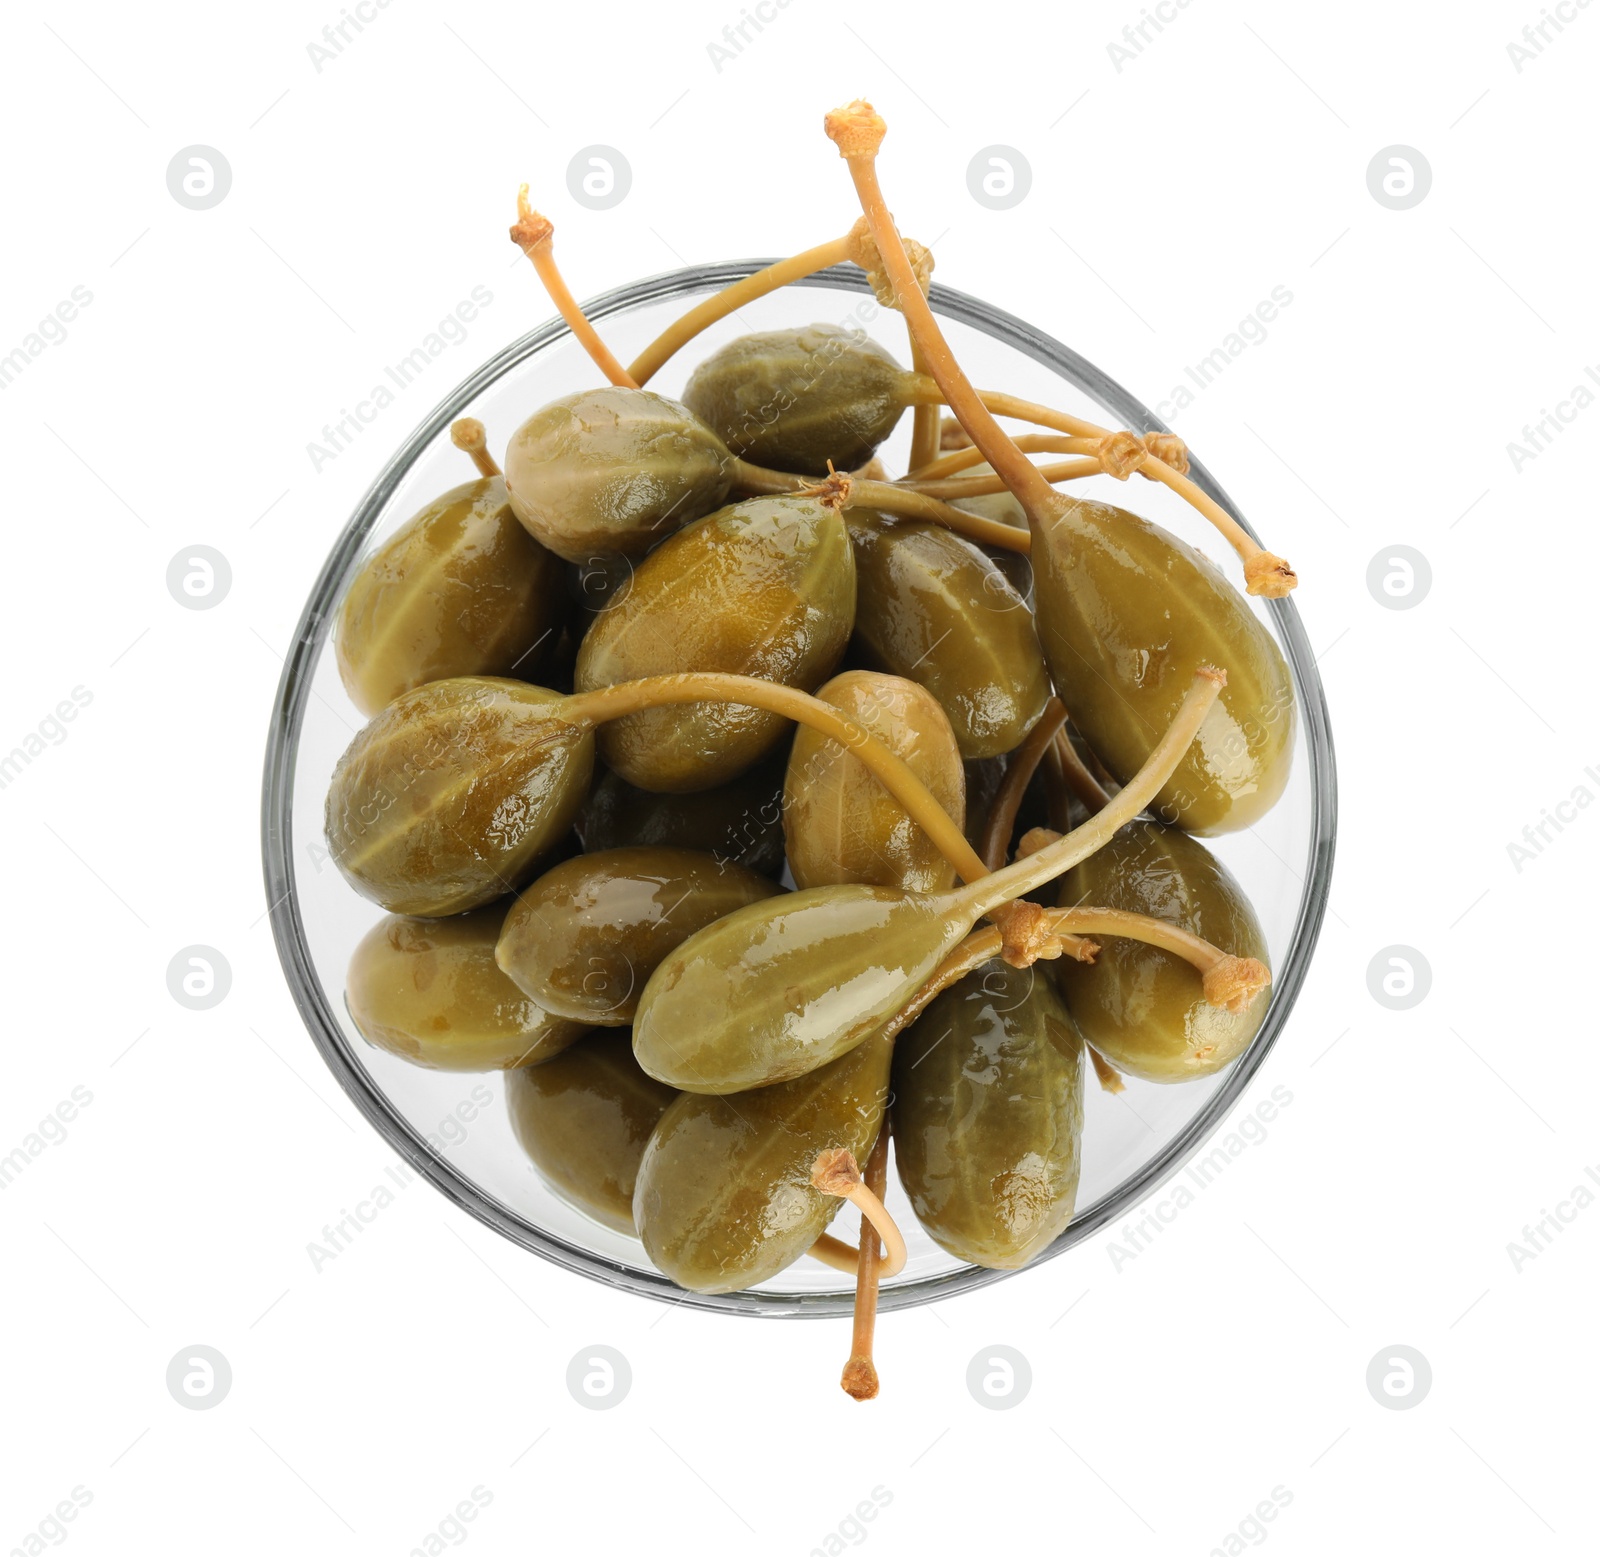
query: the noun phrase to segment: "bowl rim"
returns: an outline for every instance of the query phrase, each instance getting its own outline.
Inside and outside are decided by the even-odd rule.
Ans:
[[[772,1317],[830,1318],[851,1311],[852,1293],[688,1293],[659,1273],[637,1270],[536,1227],[483,1189],[425,1141],[355,1058],[311,961],[299,905],[292,836],[294,769],[313,676],[348,576],[398,485],[435,439],[484,389],[530,357],[572,334],[557,317],[512,342],[451,391],[400,446],[375,479],[330,549],[307,599],[275,694],[265,754],[261,815],[264,885],[274,940],[294,1002],[325,1063],[363,1116],[405,1161],[453,1203],[506,1238],[569,1271],[639,1296],[711,1312]],[[1292,598],[1267,601],[1284,648],[1302,716],[1311,781],[1311,827],[1300,902],[1284,965],[1276,975],[1262,1027],[1207,1103],[1164,1148],[1102,1199],[1076,1213],[1068,1228],[1025,1269],[1033,1271],[1129,1213],[1178,1174],[1226,1119],[1278,1040],[1302,988],[1327,910],[1335,849],[1337,780],[1331,725],[1314,655]],[[1125,427],[1147,433],[1170,430],[1144,404],[1083,356],[1015,316],[967,294],[935,282],[928,297],[933,310],[997,339],[1079,387]],[[690,266],[654,275],[605,292],[583,306],[597,320],[648,303],[716,290],[775,263],[769,258]],[[970,1266],[882,1288],[878,1306],[888,1312],[942,1300],[1022,1273]],[[790,285],[872,293],[867,276],[851,264],[827,268]],[[1254,536],[1246,519],[1192,452],[1190,477]]]

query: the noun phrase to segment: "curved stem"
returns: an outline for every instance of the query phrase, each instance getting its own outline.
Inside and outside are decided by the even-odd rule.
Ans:
[[[553,253],[553,224],[529,206],[528,186],[524,183],[518,195],[518,220],[510,235],[532,262],[550,298],[578,341],[611,384],[634,389],[640,387],[605,345],[565,282]]]
[[[831,1268],[854,1277],[858,1271],[859,1253],[857,1248],[828,1233],[822,1233],[807,1251],[808,1255]]]
[[[937,523],[978,544],[1027,554],[1031,547],[1031,536],[1026,531],[954,507],[947,503],[899,484],[851,476],[848,480],[844,506],[874,508],[890,514]],[[795,492],[815,491],[821,483],[815,478],[767,469],[730,456],[730,467],[736,488],[760,495],[783,495]]]
[[[908,472],[935,460],[939,454],[941,434],[941,408],[937,403],[924,402],[916,404],[913,410],[913,425],[911,446],[908,461]],[[921,350],[913,333],[911,337],[912,370],[920,375],[925,373]]]
[[[1063,729],[1057,733],[1055,745],[1064,780],[1081,802],[1092,812],[1097,812],[1108,803],[1110,796],[1080,757]]]
[[[639,679],[568,696],[559,707],[562,719],[592,726],[655,707],[704,701],[734,703],[763,709],[804,724],[841,743],[872,772],[926,834],[965,882],[977,882],[987,874],[982,860],[949,815],[909,766],[854,720],[831,705],[799,689],[753,677],[717,672],[694,672]]]
[[[1037,852],[951,894],[965,903],[974,920],[1054,879],[1104,845],[1122,825],[1134,819],[1152,801],[1183,758],[1199,728],[1219,696],[1226,679],[1223,671],[1210,667],[1201,667],[1168,729],[1128,784],[1088,821]]]
[[[779,288],[850,258],[850,239],[838,238],[804,251],[731,284],[685,313],[643,350],[628,369],[633,379],[643,387],[676,352],[709,326],[747,304]]]
[[[841,1375],[841,1387],[855,1400],[875,1398],[880,1387],[873,1357],[873,1344],[881,1268],[886,1259],[886,1251],[879,1237],[863,1215],[856,1279],[851,1352]],[[886,1185],[888,1145],[890,1137],[889,1121],[886,1114],[864,1170],[865,1188],[881,1202]]]
[[[500,468],[487,448],[487,438],[485,426],[479,419],[467,417],[459,419],[452,423],[450,431],[453,444],[470,456],[482,476],[489,477],[501,474]]]
[[[908,476],[895,484],[902,489],[953,502],[968,498],[996,494],[1010,490],[998,474],[963,478],[929,479]],[[1063,481],[1087,477],[1103,473],[1103,466],[1098,458],[1088,457],[1035,467],[1046,481],[1053,485]],[[1060,440],[1070,445],[1082,444],[1086,440]]]
[[[919,482],[944,478],[984,462],[981,452],[973,445],[943,455],[921,466],[912,466],[904,480],[908,482]],[[1052,434],[1026,434],[1014,436],[1012,441],[1024,452],[1067,452],[1068,439],[1064,435]]]
[[[886,1252],[879,1273],[880,1279],[891,1279],[903,1269],[907,1258],[906,1245],[897,1225],[879,1197],[865,1184],[853,1154],[846,1149],[839,1148],[820,1153],[813,1167],[812,1184],[820,1191],[849,1201],[861,1211],[864,1225],[869,1222],[883,1241]]]
[[[1067,711],[1058,697],[1051,697],[1043,713],[1007,763],[1003,780],[991,806],[978,849],[990,871],[997,871],[1006,864],[1010,841],[1024,794],[1040,762],[1067,718]]]

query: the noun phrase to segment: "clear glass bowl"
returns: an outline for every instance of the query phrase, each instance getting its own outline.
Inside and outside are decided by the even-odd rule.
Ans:
[[[266,754],[263,800],[263,865],[272,924],[286,977],[313,1041],[343,1088],[386,1141],[448,1198],[511,1240],[569,1270],[640,1295],[722,1313],[816,1317],[849,1310],[852,1283],[821,1263],[804,1259],[761,1287],[728,1295],[686,1294],[650,1266],[638,1242],[597,1224],[551,1193],[518,1147],[505,1114],[502,1076],[447,1074],[417,1068],[365,1044],[348,1017],[343,994],[348,955],[381,912],[346,885],[323,846],[323,801],[333,766],[362,721],[339,682],[329,633],[338,602],[360,559],[429,500],[473,475],[466,458],[448,440],[449,423],[467,412],[485,421],[496,450],[529,413],[558,395],[595,384],[595,370],[559,320],[521,338],[475,372],[434,410],[386,465],[338,538],[311,591],[277,695]],[[1291,668],[1299,702],[1300,730],[1292,776],[1282,802],[1254,829],[1208,842],[1241,881],[1261,917],[1275,974],[1269,1013],[1248,1052],[1219,1076],[1174,1087],[1131,1082],[1121,1098],[1088,1084],[1079,1213],[1032,1272],[1099,1229],[1119,1221],[1183,1167],[1227,1116],[1285,1026],[1314,949],[1328,897],[1335,836],[1336,772],[1327,712],[1312,653],[1292,601],[1252,602],[1277,636]],[[1061,407],[1103,413],[1113,426],[1162,430],[1152,412],[1098,369],[1052,338],[986,303],[936,284],[930,299],[972,381]],[[903,322],[877,305],[860,270],[839,266],[747,306],[696,341],[652,382],[652,388],[677,395],[695,362],[735,334],[815,322],[858,323],[907,361]],[[695,300],[770,263],[753,260],[678,270],[612,291],[588,306],[625,362]],[[999,1280],[1006,1274],[960,1264],[922,1234],[891,1172],[888,1200],[911,1244],[907,1267],[881,1294],[885,1310],[926,1303]],[[1235,579],[1239,564],[1213,530],[1164,487],[1136,480],[1108,496],[1131,505],[1213,555]],[[904,466],[910,415],[885,450],[890,469]],[[1234,506],[1197,461],[1192,477],[1231,512]]]

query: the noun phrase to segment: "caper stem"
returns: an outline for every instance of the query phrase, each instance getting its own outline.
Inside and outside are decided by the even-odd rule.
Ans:
[[[1071,742],[1065,730],[1060,730],[1055,737],[1055,749],[1064,780],[1081,802],[1092,812],[1100,810],[1108,803],[1109,795],[1084,762]]]
[[[769,266],[722,289],[681,316],[640,353],[628,370],[639,386],[646,384],[677,351],[714,323],[772,291],[851,258],[849,237],[831,240]]]
[[[1092,818],[1039,851],[949,895],[962,902],[974,920],[1052,880],[1105,845],[1119,828],[1136,817],[1155,797],[1181,761],[1226,682],[1224,671],[1211,667],[1200,667],[1169,727],[1129,782]]]
[[[909,472],[936,459],[940,450],[941,427],[941,406],[933,402],[924,402],[914,405],[912,436],[907,468]],[[923,376],[925,372],[921,349],[913,333],[910,344],[913,372]]]
[[[850,476],[844,506],[881,509],[885,513],[937,523],[978,544],[1025,553],[1031,549],[1031,536],[1026,531],[966,511],[898,483],[884,482]],[[743,491],[764,495],[781,495],[817,488],[819,479],[760,467],[730,456],[734,485]]]
[[[882,1279],[891,1279],[903,1269],[908,1256],[906,1245],[897,1225],[879,1197],[865,1184],[853,1154],[844,1147],[820,1153],[813,1167],[812,1184],[820,1191],[849,1201],[862,1212],[864,1228],[868,1222],[882,1239],[885,1247],[885,1255],[879,1274]]]
[[[982,451],[971,445],[943,454],[923,465],[911,467],[903,480],[909,483],[946,478],[983,462]],[[1056,433],[1014,435],[1013,442],[1024,452],[1067,452],[1067,437]]]
[[[887,127],[868,103],[857,101],[826,116],[825,127],[847,162],[861,206],[906,320],[923,353],[925,370],[986,460],[1003,479],[1035,527],[1049,525],[1064,501],[994,419],[996,413],[1034,421],[1083,437],[1107,436],[1096,424],[1011,397],[977,392],[961,369],[920,289],[878,182],[875,159]],[[1262,550],[1222,508],[1190,480],[1145,451],[1140,466],[1181,495],[1218,528],[1244,559],[1248,593],[1275,596],[1286,594],[1298,580],[1284,560]]]
[[[532,209],[528,197],[528,187],[525,183],[518,192],[518,222],[510,229],[510,235],[532,262],[550,298],[578,341],[612,385],[637,389],[638,384],[606,346],[567,285],[553,254],[553,223]]]
[[[1009,490],[999,475],[980,475],[969,477],[937,478],[907,477],[896,483],[902,489],[943,500],[955,502],[968,498],[995,494]],[[1064,481],[1102,474],[1105,469],[1098,458],[1088,457],[1038,466],[1041,476],[1053,485]]]
[[[1248,593],[1280,598],[1295,587],[1298,578],[1282,559],[1262,548],[1220,504],[1189,478],[1147,450],[1137,468],[1141,473],[1178,493],[1219,531],[1245,564]],[[1096,441],[1106,436],[1105,430],[1052,408],[998,392],[982,392],[980,398],[987,409],[999,414],[1053,428],[1077,438]]]
[[[592,726],[658,706],[706,701],[741,704],[766,710],[806,725],[842,744],[872,772],[926,834],[964,882],[976,882],[988,875],[984,863],[956,824],[913,770],[858,722],[831,705],[799,689],[763,679],[721,672],[690,672],[634,680],[571,695],[559,705],[559,718]]]
[[[488,450],[486,430],[481,420],[469,417],[459,419],[452,423],[450,431],[453,444],[471,457],[481,475],[489,477],[501,474],[500,468]]]
[[[820,1235],[807,1251],[808,1255],[835,1270],[854,1276],[858,1271],[859,1253],[857,1248],[830,1234],[825,1233]]]
[[[1102,1090],[1108,1093],[1119,1094],[1126,1090],[1122,1077],[1095,1048],[1088,1046],[1091,1061]]]
[[[841,1373],[841,1386],[848,1395],[859,1401],[875,1398],[879,1390],[879,1380],[873,1356],[873,1348],[880,1274],[887,1253],[875,1228],[863,1213],[856,1273],[856,1287],[850,1355]],[[889,1121],[886,1114],[864,1169],[865,1187],[881,1202],[886,1185],[888,1148],[890,1136]]]
[[[1037,767],[1067,718],[1067,711],[1058,697],[1052,696],[1041,715],[1022,744],[1007,761],[1003,780],[991,806],[978,849],[990,871],[998,871],[1006,864],[1011,839],[1023,797]]]

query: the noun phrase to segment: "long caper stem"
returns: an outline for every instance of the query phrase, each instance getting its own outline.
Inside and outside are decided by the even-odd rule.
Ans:
[[[879,1390],[879,1381],[873,1355],[873,1347],[880,1275],[887,1253],[875,1228],[863,1214],[860,1237],[850,1357],[841,1372],[841,1388],[857,1401],[875,1398]],[[889,1120],[886,1114],[863,1172],[865,1187],[881,1202],[886,1185],[888,1148],[890,1136]]]
[[[978,544],[1025,553],[1031,549],[1031,536],[1026,531],[966,511],[900,484],[842,475],[827,479],[847,482],[843,506],[872,508],[896,515],[937,523]],[[760,495],[776,495],[817,490],[819,479],[767,469],[730,456],[733,483],[739,490]]]
[[[797,688],[758,678],[719,672],[689,672],[624,682],[568,696],[559,707],[559,716],[568,722],[593,726],[655,707],[704,701],[739,704],[759,708],[802,723],[841,743],[879,779],[887,790],[921,828],[966,883],[986,877],[986,866],[953,820],[914,771],[863,726],[833,706]]]
[[[1079,755],[1065,731],[1061,730],[1056,735],[1055,748],[1064,781],[1083,804],[1092,812],[1098,811],[1108,803],[1109,795]]]
[[[951,502],[1008,491],[1005,481],[997,475],[980,475],[969,477],[935,478],[907,477],[896,483],[902,489]],[[1087,457],[1038,466],[1041,476],[1052,485],[1104,473],[1104,468],[1099,458]]]
[[[1170,726],[1128,783],[1085,823],[1028,857],[949,894],[963,904],[974,920],[1052,880],[1105,845],[1121,826],[1134,819],[1155,797],[1181,761],[1226,682],[1225,673],[1213,667],[1200,667]]]
[[[908,460],[908,472],[913,472],[919,467],[936,459],[940,450],[941,427],[941,408],[937,403],[925,402],[914,405],[912,439]],[[921,349],[913,333],[911,337],[912,370],[920,375],[925,373]]]
[[[643,387],[676,352],[711,325],[764,295],[850,258],[851,240],[846,236],[826,242],[767,267],[722,289],[681,316],[642,351],[628,369],[633,379]]]
[[[982,451],[970,445],[944,454],[920,466],[913,465],[903,479],[906,483],[918,483],[946,478],[983,462]],[[1013,435],[1013,442],[1024,452],[1067,452],[1068,437],[1057,433]]]
[[[883,197],[874,162],[887,127],[869,103],[858,100],[825,116],[825,130],[844,156],[872,236],[908,324],[921,349],[927,374],[937,383],[946,403],[990,464],[1002,476],[1035,527],[1047,526],[1061,501],[1028,458],[1014,446],[976,394],[956,360],[916,280],[902,240]]]
[[[828,1233],[822,1233],[806,1252],[811,1257],[839,1272],[853,1276],[857,1273],[859,1262],[859,1249]]]
[[[1248,593],[1276,598],[1288,593],[1298,582],[1297,576],[1283,559],[1263,549],[1222,506],[1188,477],[1147,450],[1137,466],[1141,473],[1178,493],[1219,531],[1244,562]],[[982,392],[980,397],[985,407],[994,413],[1056,429],[1080,439],[1096,441],[1107,436],[1105,430],[1055,409],[1002,393]]]
[[[518,222],[510,229],[510,235],[532,262],[550,298],[578,341],[611,384],[634,389],[639,386],[606,346],[565,282],[553,253],[553,223],[532,209],[528,197],[528,187],[525,183],[518,192]]]
[[[1010,842],[1024,794],[1041,760],[1067,718],[1067,711],[1058,697],[1053,696],[1022,744],[1007,760],[1004,777],[991,805],[978,848],[990,871],[997,871],[1006,865]]]
[[[482,476],[489,477],[501,474],[500,468],[488,450],[486,429],[480,420],[468,417],[458,419],[452,423],[450,431],[453,444],[470,456]]]

